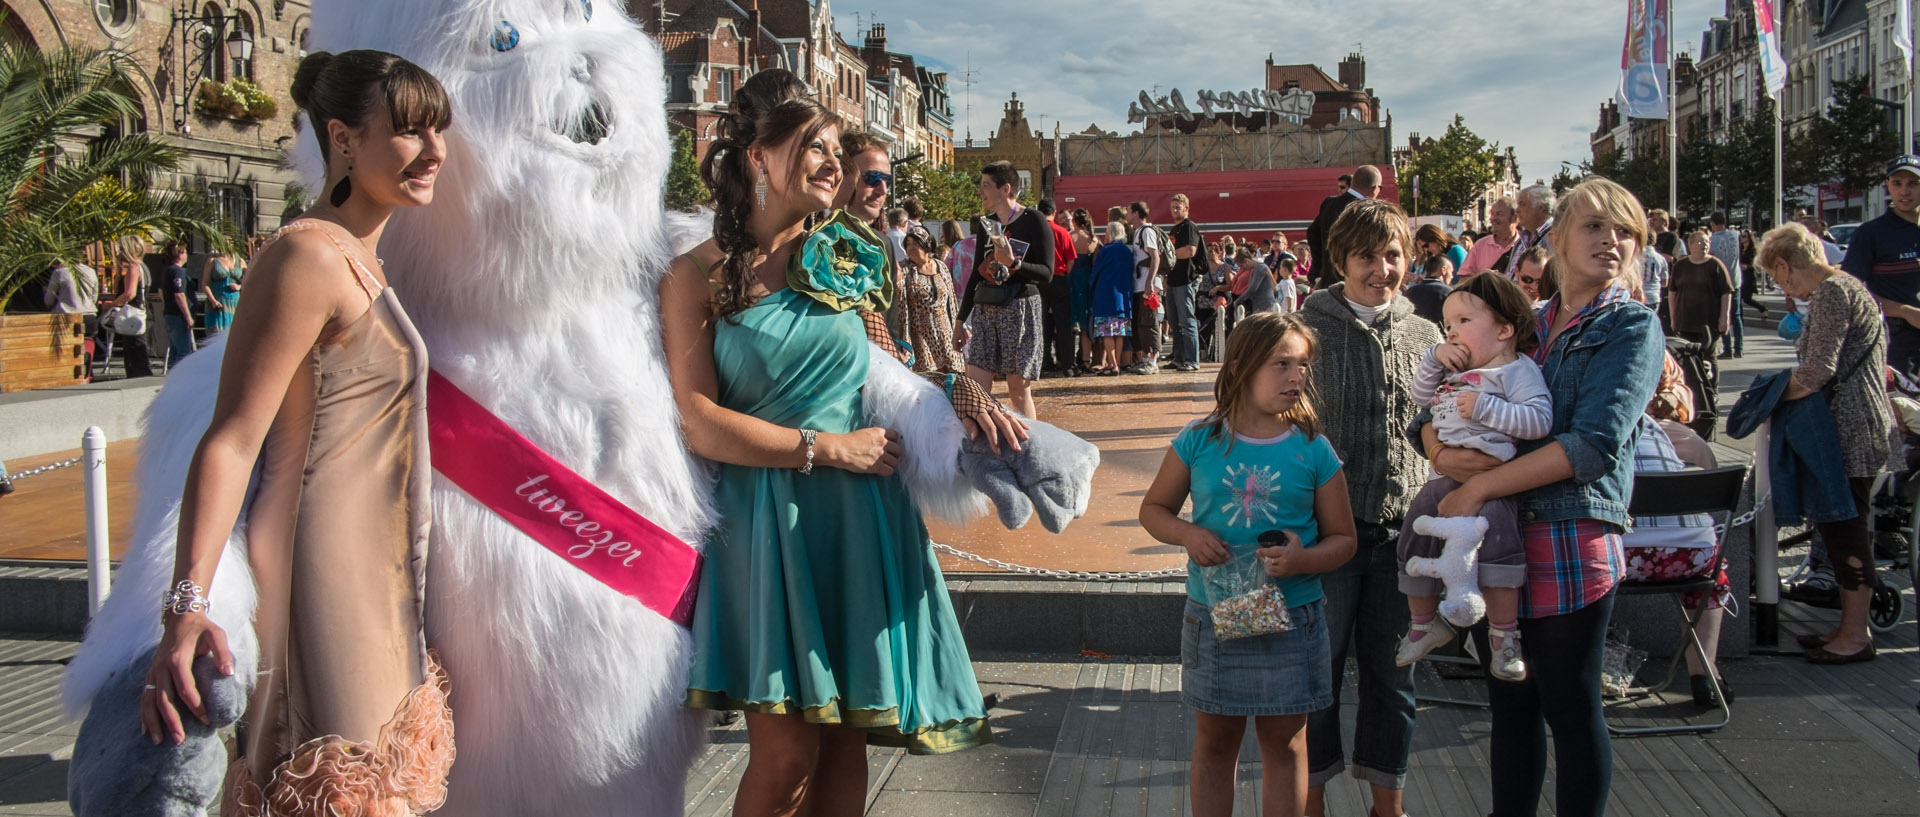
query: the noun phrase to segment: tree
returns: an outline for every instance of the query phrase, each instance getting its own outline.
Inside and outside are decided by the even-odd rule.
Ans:
[[[924,160],[918,160],[893,166],[896,185],[894,192],[895,200],[910,196],[918,197],[924,207],[924,220],[937,221],[953,219],[964,221],[981,214],[984,208],[978,190],[980,176],[977,165],[964,170],[933,164]]]
[[[665,202],[668,209],[677,210],[691,210],[712,199],[712,195],[701,179],[699,166],[694,147],[692,131],[682,130],[675,135],[665,190]]]
[[[1714,188],[1720,172],[1716,163],[1717,152],[1715,144],[1707,135],[1697,120],[1681,145],[1677,175],[1679,204],[1687,213],[1698,214],[1709,212],[1716,205]],[[1678,214],[1674,214],[1676,229],[1678,225]]]
[[[10,300],[23,286],[43,277],[57,264],[78,262],[89,245],[129,236],[201,237],[217,249],[233,246],[211,202],[195,194],[151,191],[143,181],[178,167],[181,154],[146,134],[91,138],[80,156],[72,156],[62,144],[79,141],[138,112],[137,102],[126,89],[133,88],[134,67],[126,56],[110,51],[63,48],[48,52],[0,41],[0,191],[6,198],[0,206],[0,304]]]
[[[1413,177],[1420,177],[1419,212],[1444,213],[1464,213],[1494,178],[1494,164],[1500,160],[1498,144],[1488,142],[1465,126],[1463,116],[1456,115],[1443,136],[1428,143],[1408,161],[1399,181],[1402,206],[1413,211]]]
[[[1580,170],[1583,177],[1602,177],[1619,184],[1629,190],[1646,206],[1651,202],[1664,202],[1667,197],[1668,166],[1664,153],[1651,150],[1642,150],[1629,157],[1625,151],[1616,149],[1581,164]]]
[[[1860,194],[1882,181],[1886,162],[1901,151],[1896,129],[1888,127],[1888,106],[1872,97],[1869,81],[1862,76],[1833,82],[1833,102],[1811,126],[1809,136],[1825,153],[1825,161],[1820,163],[1821,179],[1838,185],[1849,195]]]

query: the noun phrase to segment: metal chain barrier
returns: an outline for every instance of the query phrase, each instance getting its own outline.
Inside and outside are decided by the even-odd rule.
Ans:
[[[942,543],[934,542],[933,546],[936,550],[958,558],[1013,573],[1051,579],[1064,580],[1111,582],[1183,579],[1188,575],[1184,567],[1150,571],[1123,572],[1058,570],[1021,565],[964,551]]]
[[[1151,571],[1122,572],[1061,570],[1022,565],[961,550],[943,543],[933,541],[932,545],[936,551],[1002,571],[1048,579],[1061,580],[1108,582],[1184,579],[1187,575],[1186,568],[1173,568]],[[1767,509],[1771,493],[1761,496],[1749,512],[1733,518],[1725,525],[1715,525],[1717,534],[1723,537],[1729,528],[1736,528],[1753,522],[1761,511]]]
[[[47,472],[79,464],[82,458],[76,457],[28,470],[9,474],[5,477],[11,482],[15,482]]]

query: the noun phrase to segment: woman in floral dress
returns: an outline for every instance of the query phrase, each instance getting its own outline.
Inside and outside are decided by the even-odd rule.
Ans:
[[[945,265],[933,257],[934,240],[924,227],[915,225],[904,234],[906,262],[900,269],[899,291],[903,300],[907,339],[912,349],[912,368],[919,372],[965,373],[965,363],[955,343],[952,331],[955,320],[956,303],[952,278]]]

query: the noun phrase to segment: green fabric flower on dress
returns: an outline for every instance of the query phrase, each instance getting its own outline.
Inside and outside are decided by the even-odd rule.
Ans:
[[[835,211],[832,216],[807,234],[800,249],[789,262],[787,285],[838,311],[857,309],[884,313],[895,295],[892,268],[884,243],[868,225],[842,211]]]

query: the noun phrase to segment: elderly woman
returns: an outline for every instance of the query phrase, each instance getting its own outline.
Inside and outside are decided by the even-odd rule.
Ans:
[[[1412,304],[1400,296],[1413,240],[1404,212],[1390,202],[1374,199],[1351,203],[1327,233],[1327,261],[1341,280],[1309,296],[1299,313],[1320,337],[1320,356],[1309,371],[1324,432],[1348,470],[1357,536],[1356,554],[1347,564],[1322,576],[1335,696],[1334,705],[1311,716],[1308,725],[1309,780],[1308,814],[1324,815],[1324,787],[1346,767],[1338,700],[1350,644],[1358,665],[1358,709],[1352,758],[1354,776],[1370,784],[1375,814],[1401,815],[1414,721],[1413,668],[1396,666],[1395,647],[1410,622],[1406,599],[1398,588],[1397,538],[1408,504],[1428,475],[1426,466],[1404,433],[1420,412],[1410,390],[1422,354],[1442,339],[1436,325],[1415,316]]]
[[[913,223],[904,233],[903,242],[906,259],[899,272],[898,294],[901,299],[906,334],[913,351],[913,370],[921,372],[965,373],[965,363],[952,334],[957,306],[951,276],[944,264],[933,256],[937,244],[924,226]]]
[[[1815,525],[1825,542],[1841,588],[1842,618],[1835,630],[1802,638],[1806,660],[1818,664],[1841,664],[1872,660],[1876,654],[1868,627],[1868,608],[1875,584],[1868,500],[1872,479],[1889,460],[1891,419],[1885,384],[1885,333],[1876,302],[1860,280],[1827,264],[1820,240],[1795,222],[1767,232],[1757,252],[1758,263],[1789,297],[1809,302],[1809,310],[1796,348],[1798,361],[1782,399],[1795,400],[1826,392],[1856,513],[1853,519]]]
[[[1532,354],[1549,385],[1555,413],[1549,437],[1521,443],[1521,455],[1503,464],[1475,450],[1442,446],[1430,422],[1420,430],[1436,470],[1463,483],[1438,505],[1441,516],[1474,516],[1490,498],[1519,496],[1528,576],[1519,624],[1528,655],[1528,676],[1520,681],[1489,680],[1492,796],[1494,814],[1534,814],[1544,784],[1547,727],[1554,739],[1557,814],[1601,816],[1605,811],[1612,769],[1611,745],[1602,710],[1601,671],[1606,631],[1624,565],[1622,533],[1631,524],[1627,512],[1640,418],[1656,392],[1664,357],[1664,337],[1651,310],[1634,300],[1635,271],[1647,240],[1645,212],[1630,192],[1609,180],[1591,179],[1570,190],[1558,203],[1550,237],[1557,291],[1539,310],[1538,347]]]

